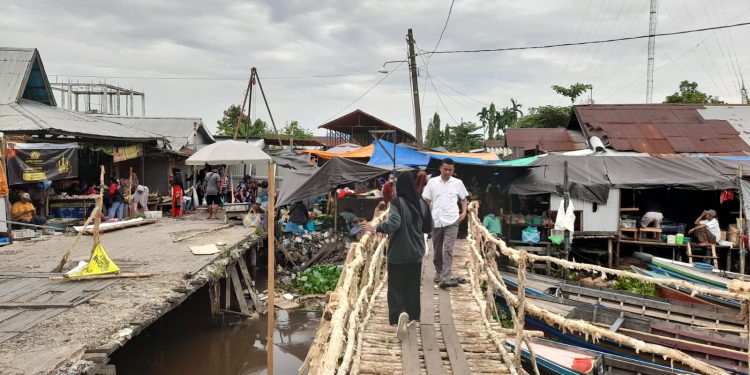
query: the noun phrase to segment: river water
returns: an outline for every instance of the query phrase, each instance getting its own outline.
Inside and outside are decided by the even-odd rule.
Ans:
[[[208,293],[206,288],[202,288],[178,308],[169,313],[112,355],[111,364],[115,364],[118,375],[133,375],[156,374],[170,375],[199,374],[218,374],[245,375],[266,374],[267,342],[267,323],[266,316],[253,320],[234,320],[224,327],[216,327],[211,319]],[[314,337],[320,318],[320,313],[297,310],[276,310],[274,349],[274,374],[295,374],[303,361]]]

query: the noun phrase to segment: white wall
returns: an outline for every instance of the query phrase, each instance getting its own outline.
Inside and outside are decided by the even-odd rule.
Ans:
[[[606,205],[599,204],[596,212],[593,211],[593,203],[572,198],[571,201],[575,210],[583,210],[583,231],[607,231],[614,232],[618,230],[620,213],[620,193],[619,189],[610,189],[608,200]],[[550,209],[556,211],[563,199],[561,195],[551,194]]]

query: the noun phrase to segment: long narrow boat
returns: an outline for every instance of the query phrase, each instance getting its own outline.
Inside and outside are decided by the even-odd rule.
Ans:
[[[537,365],[542,373],[569,375],[594,375],[603,374],[603,366],[601,356],[596,354],[585,354],[565,348],[563,348],[536,341],[532,341],[532,348],[536,358]],[[526,344],[521,346],[522,358],[526,361],[531,361],[531,355]],[[506,343],[511,350],[515,350],[515,341],[511,339],[506,339]]]
[[[643,296],[625,291],[567,283],[550,277],[527,274],[526,294],[533,296],[551,296],[564,297],[570,300],[588,304],[596,304],[647,317],[719,330],[728,330],[747,329],[747,321],[737,316],[737,310],[708,304],[702,301],[698,303],[691,303],[669,299]],[[517,274],[507,272],[502,274],[503,279],[511,290],[515,290],[517,286]]]
[[[638,259],[649,263],[649,268],[655,271],[660,271],[670,276],[692,282],[717,288],[727,291],[727,285],[730,280],[726,277],[722,277],[719,273],[711,271],[707,272],[700,271],[692,264],[669,260],[664,258],[655,257],[645,253],[637,252],[633,255]]]
[[[580,319],[640,340],[678,349],[707,363],[738,373],[747,373],[747,339],[735,334],[720,333],[676,323],[641,317],[628,313],[595,305],[578,303],[559,298],[528,296],[531,302],[550,311],[572,319]],[[544,322],[527,316],[526,324],[535,329],[541,330],[569,344],[613,354],[619,354],[631,359],[651,361],[665,365],[670,365],[660,357],[636,353],[634,348],[603,339],[594,344],[587,341],[587,337],[558,330]]]
[[[723,298],[702,293],[696,293],[694,298],[691,289],[677,286],[658,286],[660,294],[667,294],[681,300],[685,301],[689,299],[696,300],[701,303],[730,308],[738,309],[742,306],[739,301]],[[663,272],[645,270],[631,265],[633,271],[639,274],[655,278],[670,278],[670,276]]]
[[[696,373],[657,364],[642,360],[630,358],[616,354],[606,353],[601,351],[589,349],[540,338],[530,338],[531,344],[541,373],[558,374],[573,369],[568,358],[574,353],[578,356],[583,356],[582,364],[586,365],[586,357],[597,359],[592,365],[592,375],[639,375],[643,374],[656,375],[666,375],[677,374],[692,375]],[[547,355],[544,349],[539,347],[556,348],[571,353],[563,357],[561,361],[550,366],[548,362],[555,362],[555,356]],[[530,354],[524,345],[522,349],[522,355],[527,372],[532,373]],[[545,359],[540,361],[540,356]],[[559,367],[564,368],[562,372]],[[515,348],[510,344],[511,349]]]

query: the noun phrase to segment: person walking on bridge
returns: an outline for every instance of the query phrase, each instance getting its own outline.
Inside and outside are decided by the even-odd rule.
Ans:
[[[391,203],[387,219],[376,227],[375,232],[389,234],[387,251],[388,283],[388,292],[387,296],[389,312],[389,322],[392,326],[397,324],[399,333],[404,332],[405,325],[409,320],[416,321],[420,319],[420,284],[422,264],[422,259],[425,254],[425,243],[423,235],[433,230],[433,222],[429,206],[418,194],[413,176],[408,172],[403,172],[398,177],[395,184],[395,197]],[[372,226],[367,222],[362,222],[367,231],[373,231]]]
[[[432,234],[434,256],[433,261],[436,272],[434,282],[439,284],[442,289],[458,285],[458,281],[452,278],[451,270],[453,259],[453,247],[457,237],[459,224],[467,217],[467,198],[469,194],[462,181],[452,176],[455,170],[454,160],[445,157],[440,164],[440,175],[429,179],[424,189],[422,196],[431,204],[432,216],[434,220],[434,227]],[[459,215],[458,202],[461,202],[461,211]]]

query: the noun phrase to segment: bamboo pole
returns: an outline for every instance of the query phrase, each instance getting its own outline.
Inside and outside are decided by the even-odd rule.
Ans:
[[[274,323],[275,315],[275,273],[276,269],[275,262],[275,163],[269,161],[268,168],[268,180],[269,190],[268,188],[269,199],[267,227],[268,239],[268,263],[267,267],[268,279],[267,338],[267,374],[273,375],[273,356],[274,346],[273,342],[275,327]]]
[[[100,192],[97,198],[95,207],[91,214],[85,221],[83,227],[85,228],[89,226],[92,220],[97,219],[100,221],[100,216],[103,204],[103,196],[105,188],[104,179],[104,167],[103,164],[100,168]],[[77,234],[75,239],[53,271],[54,272],[61,272],[63,268],[69,259],[71,252],[82,237],[85,231],[84,229]],[[94,237],[94,249],[97,243],[97,237]],[[98,237],[98,225],[94,224],[97,231],[97,235]]]

